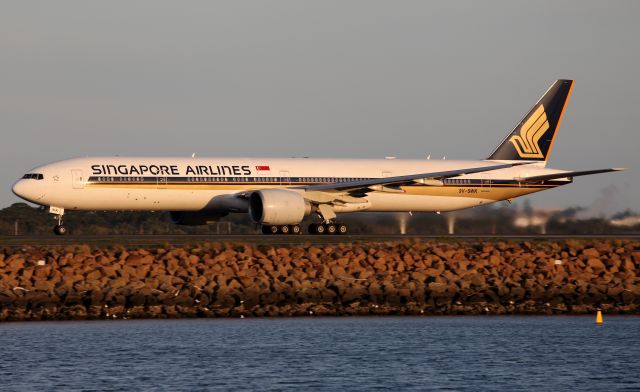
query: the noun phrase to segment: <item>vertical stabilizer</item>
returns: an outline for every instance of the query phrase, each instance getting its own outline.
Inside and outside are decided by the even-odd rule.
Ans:
[[[547,162],[555,137],[574,84],[574,80],[556,80],[553,84],[513,130],[487,159],[489,160]]]

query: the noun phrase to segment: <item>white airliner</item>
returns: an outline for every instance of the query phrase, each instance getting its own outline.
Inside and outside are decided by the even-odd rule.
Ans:
[[[60,235],[68,233],[62,219],[66,210],[117,210],[170,211],[175,222],[181,224],[206,224],[230,213],[248,213],[255,222],[261,224],[263,233],[300,234],[302,220],[309,215],[317,216],[319,222],[310,225],[309,232],[316,234],[347,234],[347,226],[336,221],[336,214],[359,211],[452,211],[501,201],[571,183],[575,176],[622,170],[615,168],[585,171],[565,171],[546,168],[546,163],[567,102],[574,84],[573,80],[557,80],[487,159],[474,161],[381,159],[241,158],[92,157],[65,160],[38,167],[23,176],[13,187],[13,192],[23,199],[47,207],[59,220],[53,231]]]

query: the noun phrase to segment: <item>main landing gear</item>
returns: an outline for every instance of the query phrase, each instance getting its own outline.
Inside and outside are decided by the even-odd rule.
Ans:
[[[309,225],[308,230],[308,234],[313,234],[322,235],[326,234],[331,235],[337,234],[338,235],[343,235],[348,233],[348,226],[343,223],[334,223],[331,222],[327,223],[314,223]],[[287,235],[291,234],[296,235],[302,234],[301,226],[296,224],[297,225],[264,225],[260,228],[263,234],[280,234]]]
[[[331,235],[338,234],[343,235],[348,233],[348,226],[343,223],[335,223],[336,215],[332,207],[327,204],[319,204],[317,213],[319,218],[322,220],[322,223],[314,223],[309,226],[309,234],[327,234]]]
[[[302,233],[302,229],[300,225],[294,224],[296,225],[263,225],[261,229],[263,234],[287,234],[285,235],[291,234],[298,235]]]
[[[328,223],[321,223],[317,224],[317,223],[310,224],[308,229],[310,234],[328,234],[332,235],[337,234],[343,235],[348,233],[348,226],[343,223],[334,223],[330,222]]]
[[[308,233],[322,235],[327,234],[332,235],[336,234],[340,235],[344,235],[348,233],[348,226],[343,223],[335,223],[336,214],[328,204],[320,204],[317,208],[318,217],[322,220],[322,223],[314,223],[309,225],[308,229]],[[301,227],[297,224],[292,225],[262,225],[262,234],[301,234]]]

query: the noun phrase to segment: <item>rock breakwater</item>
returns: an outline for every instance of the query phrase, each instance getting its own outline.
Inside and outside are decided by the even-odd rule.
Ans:
[[[127,249],[119,246],[93,248],[87,245],[62,248],[48,247],[0,248],[0,320],[84,319],[273,316],[426,314],[573,314],[592,313],[597,306],[607,312],[640,314],[640,242],[629,240],[597,240],[473,242],[452,241],[409,241],[315,246],[311,245],[273,246],[220,243],[206,243],[182,247],[164,247],[152,249]]]

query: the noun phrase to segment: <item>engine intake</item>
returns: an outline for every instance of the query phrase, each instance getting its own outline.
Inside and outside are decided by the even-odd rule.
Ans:
[[[311,210],[311,205],[304,199],[302,195],[296,192],[280,189],[268,189],[251,193],[249,201],[249,209],[250,215],[253,221],[258,223],[272,225],[297,224],[301,222],[306,215],[310,214]]]

